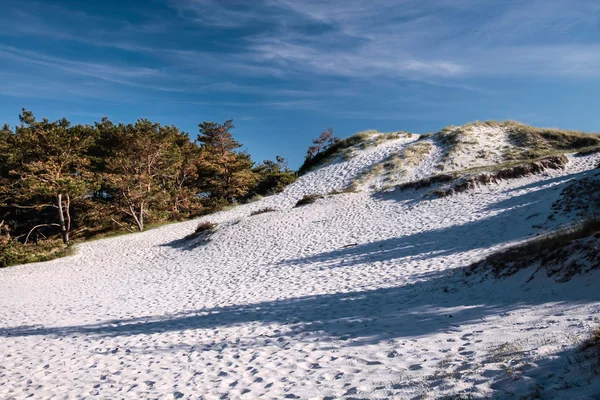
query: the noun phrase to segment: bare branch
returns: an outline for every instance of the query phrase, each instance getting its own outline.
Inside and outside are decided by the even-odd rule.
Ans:
[[[29,237],[34,230],[40,228],[40,227],[51,226],[56,226],[60,227],[60,225],[58,224],[53,223],[49,224],[43,224],[35,226],[30,230],[26,237],[24,244],[27,244]]]
[[[125,229],[131,233],[133,233],[135,232],[128,227],[124,225],[112,218],[111,219],[112,221],[121,227]]]

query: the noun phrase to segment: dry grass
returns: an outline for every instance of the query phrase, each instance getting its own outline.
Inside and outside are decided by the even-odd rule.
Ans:
[[[437,174],[417,181],[409,182],[396,187],[401,190],[413,189],[417,190],[430,187],[439,184],[447,184],[447,186],[442,188],[437,189],[431,193],[439,197],[443,197],[462,192],[466,190],[474,188],[480,185],[498,182],[502,180],[515,179],[529,175],[539,173],[547,169],[562,169],[569,160],[563,155],[548,157],[527,162],[511,162],[490,166],[478,167],[449,173]]]
[[[581,344],[580,349],[580,350],[585,351],[592,348],[596,348],[596,349],[600,350],[600,326],[592,331],[589,337]],[[598,360],[600,364],[600,351],[598,354]]]
[[[400,139],[403,135],[409,138],[413,135],[408,132],[400,132],[382,133],[375,130],[366,130],[355,134],[345,139],[340,140],[337,144],[318,154],[310,160],[306,160],[299,170],[297,174],[302,175],[334,159],[340,155],[345,162],[355,156],[358,150],[363,150],[370,147],[377,146],[389,140]]]
[[[250,215],[251,216],[272,212],[274,212],[278,211],[277,209],[268,207],[264,207],[266,208],[259,209],[251,212]]]
[[[576,217],[585,218],[595,214],[600,210],[600,171],[595,174],[578,180],[570,184],[561,191],[560,198],[552,204],[553,214],[566,213],[574,213]]]
[[[407,168],[417,166],[428,155],[432,148],[431,143],[423,142],[417,142],[406,147],[401,154],[391,154],[383,160],[362,171],[357,177],[357,184],[361,184],[377,176],[382,175],[386,184],[378,190],[387,190],[394,187],[393,181],[397,178],[401,177],[407,174]]]
[[[506,159],[525,159],[537,157],[556,152],[578,151],[584,149],[588,150],[592,148],[600,146],[600,136],[577,131],[566,130],[551,128],[537,128],[513,121],[507,121],[500,124],[506,131],[510,141],[515,147],[510,151],[505,152]]]
[[[359,192],[357,183],[353,183],[351,184],[345,188],[338,190],[334,190],[328,193],[328,195],[337,195],[351,193],[357,193]]]
[[[434,193],[439,197],[444,197],[463,192],[467,190],[472,189],[480,185],[486,185],[490,183],[496,183],[503,180],[516,179],[531,175],[537,174],[549,169],[563,169],[569,160],[563,155],[546,158],[532,162],[518,164],[501,168],[497,166],[487,169],[492,171],[475,175],[473,174],[456,179],[450,187],[445,189],[439,189]]]
[[[477,272],[481,273],[490,272],[496,278],[507,277],[535,264],[539,264],[539,268],[545,268],[549,276],[559,275],[559,282],[567,281],[582,271],[585,266],[571,258],[575,253],[588,260],[592,268],[600,268],[600,250],[598,240],[600,236],[600,219],[591,218],[582,222],[527,241],[522,244],[500,251],[473,265],[465,271],[466,276]]]
[[[377,132],[372,130],[371,130],[358,133],[340,141],[326,150],[319,153],[312,158],[305,161],[298,171],[298,175],[302,175],[334,159],[339,155],[343,155],[345,150],[357,145],[363,145]]]
[[[405,166],[415,166],[421,163],[426,156],[430,153],[433,147],[431,143],[427,142],[417,142],[417,143],[410,145],[406,147],[403,153],[403,158]]]
[[[306,195],[299,200],[298,201],[294,207],[298,207],[314,203],[315,202],[319,199],[323,198],[323,195],[319,194],[313,194],[309,195]]]
[[[473,127],[486,127],[503,129],[506,133],[511,144],[502,148],[502,155],[506,161],[524,161],[556,155],[568,152],[575,152],[579,151],[585,153],[596,151],[600,148],[600,135],[584,133],[585,132],[548,128],[537,128],[514,121],[505,121],[501,122],[493,121],[477,121],[458,127],[454,126],[446,127],[435,135],[440,142],[445,145],[446,150],[441,161],[446,161],[454,153],[460,150],[462,144],[477,144],[477,138],[468,136]],[[485,153],[480,156],[485,159]]]
[[[423,179],[406,183],[398,186],[397,188],[402,191],[412,189],[417,190],[430,187],[436,184],[448,183],[456,179],[456,176],[453,174],[437,174]]]
[[[446,161],[452,154],[459,150],[460,146],[460,139],[465,133],[465,127],[450,126],[443,129],[441,131],[434,135],[445,147],[445,151],[442,157],[442,161]]]
[[[218,224],[208,221],[204,221],[199,224],[194,232],[186,236],[184,240],[189,240],[197,238],[203,235],[207,240],[210,235],[216,231]]]

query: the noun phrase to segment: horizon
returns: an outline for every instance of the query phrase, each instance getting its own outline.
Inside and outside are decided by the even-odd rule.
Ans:
[[[92,123],[106,116],[116,122],[129,123],[141,118],[179,127],[195,140],[200,122],[234,120],[236,127],[232,132],[256,162],[282,155],[294,169],[299,166],[312,139],[329,126],[342,138],[363,130],[429,132],[478,120],[515,120],[532,125],[595,132],[600,121],[593,98],[600,87],[599,4],[589,0],[510,1],[495,5],[476,0],[438,0],[424,4],[418,1],[354,0],[343,5],[318,1],[264,0],[247,5],[240,1],[183,0],[133,1],[80,2],[61,0],[51,3],[7,0],[0,18],[0,53],[3,57],[0,122],[16,126],[21,106],[51,120],[65,117],[73,123]]]

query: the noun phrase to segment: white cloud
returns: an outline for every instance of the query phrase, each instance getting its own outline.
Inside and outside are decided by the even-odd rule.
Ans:
[[[325,92],[332,96],[342,95],[343,83],[353,80],[367,84],[388,86],[393,82],[414,81],[472,91],[480,91],[471,82],[471,78],[512,76],[581,79],[600,77],[600,49],[596,27],[600,13],[600,3],[595,0],[510,0],[499,2],[484,0],[352,0],[343,1],[309,0],[260,0],[249,2],[238,0],[162,0],[178,12],[171,15],[157,15],[135,22],[119,20],[120,16],[100,17],[44,5],[25,10],[17,9],[0,16],[0,35],[44,37],[115,49],[135,54],[127,64],[117,64],[108,59],[97,62],[10,47],[0,47],[0,54],[7,60],[122,85],[167,92],[212,93],[220,92],[270,96],[301,97],[320,96]],[[320,82],[318,90],[304,90],[307,82]],[[275,85],[265,85],[263,80],[274,78]],[[50,13],[52,18],[43,18],[41,13]]]
[[[340,2],[317,0],[294,1],[290,0],[267,0],[253,3],[253,8],[239,8],[237,2],[230,3],[204,0],[179,0],[171,4],[188,12],[187,16],[202,24],[240,30],[261,24],[270,28],[243,38],[242,47],[228,67],[250,70],[257,68],[275,76],[319,74],[360,78],[380,77],[418,79],[438,79],[513,75],[598,76],[589,63],[594,62],[596,47],[585,41],[586,33],[573,34],[574,30],[594,30],[600,5],[596,0],[542,0],[491,2],[483,0],[433,0],[425,2],[420,0],[351,0]],[[546,64],[553,49],[575,54],[576,63],[559,62],[550,67]]]

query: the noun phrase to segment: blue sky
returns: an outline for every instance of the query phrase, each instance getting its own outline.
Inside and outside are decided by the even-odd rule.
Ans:
[[[64,116],[76,123],[91,123],[105,115],[115,121],[132,122],[141,117],[176,125],[196,138],[198,122],[235,120],[234,134],[257,161],[281,154],[297,168],[312,138],[331,125],[341,138],[365,129],[427,132],[475,120],[515,119],[529,124],[595,131],[600,130],[600,3],[596,0],[328,0],[118,0],[56,0],[50,1],[0,0],[0,121],[15,125],[22,106],[53,120]]]

